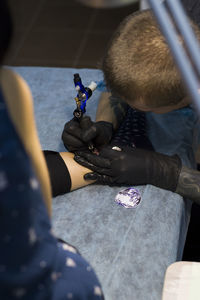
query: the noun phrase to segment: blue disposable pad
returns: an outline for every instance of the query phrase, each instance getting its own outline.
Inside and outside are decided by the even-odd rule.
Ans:
[[[89,261],[94,268],[102,284],[106,300],[116,299],[125,300],[161,300],[164,275],[167,267],[172,263],[181,259],[190,215],[191,202],[174,193],[148,185],[137,187],[142,197],[140,204],[136,209],[127,209],[116,204],[114,200],[116,195],[123,187],[115,187],[92,185],[53,199],[53,223],[55,234],[63,239],[76,246],[84,257]],[[33,95],[36,123],[42,148],[57,151],[66,151],[60,139],[65,122],[73,118],[73,111],[76,106],[74,99],[76,95],[73,80],[73,73],[79,73],[85,86],[92,81],[102,82],[103,78],[101,70],[87,69],[24,67],[14,67],[13,69],[23,76],[30,86]],[[195,167],[194,154],[197,145],[199,129],[197,125],[197,116],[190,107],[164,115],[147,114],[148,128],[148,134],[156,150],[168,154],[178,153],[186,165]],[[88,101],[87,106],[87,113],[94,120],[98,101],[102,91],[99,87]]]

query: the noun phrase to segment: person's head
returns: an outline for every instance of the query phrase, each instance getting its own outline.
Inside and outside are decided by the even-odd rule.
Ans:
[[[0,65],[2,65],[4,57],[6,53],[9,46],[12,35],[13,28],[12,26],[12,22],[9,9],[7,4],[7,0],[0,0]]]
[[[176,66],[166,41],[158,26],[156,21],[150,10],[145,10],[130,15],[122,22],[114,35],[111,41],[104,59],[102,68],[104,73],[105,80],[109,88],[118,95],[132,107],[144,111],[151,111],[159,113],[163,113],[186,106],[190,102],[179,72]],[[196,26],[194,31],[197,31]]]

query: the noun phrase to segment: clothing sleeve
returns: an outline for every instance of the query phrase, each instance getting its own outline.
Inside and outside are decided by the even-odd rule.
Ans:
[[[49,173],[51,185],[52,193],[53,197],[64,194],[70,192],[71,188],[71,178],[67,167],[64,161],[58,152],[46,150],[43,151],[47,165]]]

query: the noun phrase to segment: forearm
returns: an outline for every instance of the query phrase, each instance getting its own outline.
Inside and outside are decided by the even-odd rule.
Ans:
[[[119,98],[112,95],[108,92],[104,92],[101,96],[97,110],[96,117],[96,121],[106,121],[112,123],[115,131],[118,128],[125,116],[127,111],[128,105],[123,101]]]
[[[186,197],[192,200],[198,204],[200,205],[200,172],[196,170],[188,168],[184,166],[182,166],[178,181],[177,187],[176,189],[176,193],[180,194],[181,196]]]
[[[78,164],[74,159],[74,154],[69,152],[59,152],[47,150],[43,151],[46,162],[48,169],[49,176],[51,184],[51,188],[53,197],[64,194],[92,183],[95,182],[91,180],[86,181],[83,176],[90,171],[90,170]]]
[[[94,182],[93,180],[87,181],[83,178],[85,174],[92,171],[84,167],[77,163],[74,159],[74,154],[69,152],[60,152],[60,156],[61,156],[69,172],[71,179],[71,187],[70,191],[77,189],[90,184]]]

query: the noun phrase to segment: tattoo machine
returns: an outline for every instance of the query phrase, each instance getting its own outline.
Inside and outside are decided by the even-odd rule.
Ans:
[[[74,73],[74,80],[75,88],[78,93],[75,99],[77,107],[74,111],[73,114],[75,118],[80,119],[86,111],[86,104],[87,100],[91,97],[94,90],[96,89],[97,85],[93,80],[88,87],[85,87],[82,83],[82,81],[80,76],[77,72],[75,75]]]
[[[75,75],[74,73],[74,82],[76,91],[78,92],[76,97],[75,98],[76,104],[77,106],[73,113],[74,117],[78,120],[80,121],[83,115],[86,111],[86,104],[87,100],[91,97],[94,90],[96,89],[97,85],[93,80],[88,87],[85,87],[82,83],[82,81],[80,76],[77,72]],[[93,151],[94,150],[94,146],[91,141],[88,145],[89,149]]]

